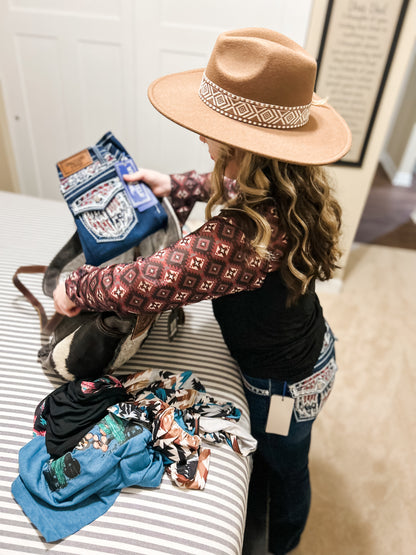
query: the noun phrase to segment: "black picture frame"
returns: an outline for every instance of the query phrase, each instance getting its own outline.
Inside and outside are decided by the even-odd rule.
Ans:
[[[380,76],[380,81],[378,91],[372,109],[364,139],[362,145],[360,154],[357,160],[353,161],[349,160],[340,160],[334,164],[353,167],[361,167],[363,163],[368,145],[383,93],[390,69],[396,48],[398,40],[408,5],[409,0],[403,0],[400,9],[384,68]],[[335,0],[328,0],[327,8],[320,46],[317,61],[317,66],[316,85],[318,82],[320,69],[325,50],[327,36],[331,23],[331,17]]]

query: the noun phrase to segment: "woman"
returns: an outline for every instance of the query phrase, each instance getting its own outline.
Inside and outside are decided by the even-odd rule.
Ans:
[[[328,104],[313,93],[316,73],[316,61],[298,45],[283,35],[267,29],[250,28],[222,33],[218,38],[206,69],[165,76],[153,83],[149,90],[150,100],[162,114],[198,134],[207,145],[215,166],[211,176],[192,173],[170,176],[146,169],[126,178],[126,182],[141,179],[149,185],[157,196],[169,196],[180,221],[184,223],[196,200],[207,201],[206,223],[174,245],[133,263],[100,269],[84,265],[54,291],[56,309],[66,315],[75,315],[81,308],[101,311],[114,310],[121,314],[158,312],[205,299],[213,299],[214,312],[231,353],[240,366],[251,415],[252,432],[258,441],[257,465],[266,468],[270,481],[269,548],[272,553],[287,553],[297,545],[306,522],[310,504],[308,460],[312,425],[332,387],[336,370],[333,335],[325,321],[315,290],[315,279],[328,280],[338,266],[341,211],[321,166],[339,160],[350,149],[351,135],[345,122]],[[212,209],[222,207],[218,215],[212,217]]]

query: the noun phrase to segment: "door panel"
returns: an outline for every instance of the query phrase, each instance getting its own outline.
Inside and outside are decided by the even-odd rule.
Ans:
[[[12,140],[21,190],[26,194],[60,199],[55,163],[95,142],[108,130],[112,130],[134,157],[138,165],[171,172],[193,169],[208,171],[213,166],[204,146],[199,142],[197,136],[168,121],[154,110],[147,97],[148,84],[160,75],[205,66],[217,35],[223,30],[248,26],[267,26],[289,35],[300,43],[304,43],[312,0],[287,0],[229,1],[154,0],[150,2],[142,0],[12,0],[0,2],[0,77],[4,91],[7,122]]]
[[[132,13],[133,2],[129,0],[108,1],[14,0],[9,4],[2,2],[0,6],[0,77],[3,83],[8,123],[15,153],[21,191],[31,195],[60,199],[59,185],[55,166],[56,162],[94,143],[108,130],[123,138],[127,146],[135,141],[134,125],[136,110]]]

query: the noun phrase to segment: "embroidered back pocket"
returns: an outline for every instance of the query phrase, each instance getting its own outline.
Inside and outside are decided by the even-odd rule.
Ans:
[[[328,361],[325,367],[319,370],[311,376],[301,381],[288,386],[292,397],[295,401],[294,406],[294,412],[297,423],[315,419],[319,413],[332,390],[337,369],[337,365],[334,357]]]
[[[145,238],[167,226],[167,215],[162,205],[145,184],[137,184],[136,188],[126,184],[122,176],[127,170],[128,165],[136,167],[133,161],[110,131],[95,145],[57,164],[61,192],[73,215],[87,264],[98,266],[116,257],[137,245]],[[135,203],[132,196],[135,192]]]

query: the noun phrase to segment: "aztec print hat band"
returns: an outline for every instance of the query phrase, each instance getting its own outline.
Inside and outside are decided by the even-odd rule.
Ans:
[[[316,61],[299,45],[285,36],[272,30],[260,28],[248,28],[221,33],[218,37],[206,68],[167,75],[156,80],[149,87],[149,99],[158,111],[180,125],[208,138],[265,156],[300,165],[323,165],[337,161],[347,153],[351,145],[351,133],[345,121],[326,101],[321,99],[313,92],[316,78]]]

